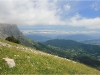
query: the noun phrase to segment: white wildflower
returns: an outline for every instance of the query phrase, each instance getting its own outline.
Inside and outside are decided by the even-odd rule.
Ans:
[[[17,55],[18,57],[20,56],[18,55]]]
[[[76,63],[74,60],[73,63]]]
[[[15,57],[19,57],[19,55],[14,55]]]
[[[56,58],[58,58],[58,56],[53,56]]]
[[[31,64],[32,66],[33,68],[33,64]]]
[[[18,49],[19,49],[19,47],[15,47]]]
[[[0,71],[2,69],[0,66]]]
[[[30,56],[28,56],[26,57],[30,59]]]
[[[69,61],[72,61],[68,59],[66,59]]]
[[[13,55],[16,57],[18,55]]]
[[[50,69],[49,65],[47,68]]]
[[[27,61],[30,62],[30,60]]]
[[[33,61],[33,66],[35,64]]]

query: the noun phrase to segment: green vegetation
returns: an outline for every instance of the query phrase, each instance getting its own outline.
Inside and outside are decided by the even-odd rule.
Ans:
[[[100,74],[100,71],[97,70],[90,67],[84,65],[77,62],[74,62],[74,61],[63,58],[53,55],[52,55],[38,51],[34,49],[27,47],[25,47],[21,45],[10,42],[0,39],[0,74]],[[4,58],[7,57],[14,59],[14,60],[16,64],[16,66],[12,68],[9,68],[5,61],[1,58]]]
[[[12,42],[19,44],[20,44],[20,41],[14,37],[12,35],[11,37],[7,37],[6,40]]]
[[[69,40],[56,39],[52,40],[49,40],[44,43],[46,45],[50,48],[53,48],[50,50],[49,48],[49,52],[48,50],[48,48],[46,52],[55,54],[61,57],[72,59],[72,60],[80,62],[85,64],[86,65],[93,67],[99,70],[100,70],[100,46],[96,45],[83,44],[75,41]]]

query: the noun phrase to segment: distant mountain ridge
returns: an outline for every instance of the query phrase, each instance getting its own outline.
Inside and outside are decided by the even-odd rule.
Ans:
[[[24,34],[25,36],[31,39],[36,41],[40,42],[44,41],[43,42],[51,39],[51,37],[44,36],[42,35],[30,34]]]
[[[82,43],[89,44],[100,45],[100,39],[93,39],[91,40],[87,40],[81,41]]]
[[[71,40],[75,40],[79,41],[84,40],[93,39],[94,37],[84,34],[75,34],[71,35],[61,35],[56,37],[56,38],[61,39]]]
[[[46,35],[42,34],[44,35],[40,34],[24,34],[25,36],[39,42],[43,41],[43,42],[48,40],[55,39],[60,39],[71,40],[78,41],[91,40],[95,39],[96,37],[91,35],[81,34],[76,34],[66,35],[68,34],[60,35],[61,34],[57,35],[52,35],[54,34],[48,35]]]

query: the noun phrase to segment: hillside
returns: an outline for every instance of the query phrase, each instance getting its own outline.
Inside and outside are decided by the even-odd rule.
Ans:
[[[81,41],[83,43],[88,44],[99,45],[100,45],[100,39],[95,39],[91,40],[87,40]]]
[[[4,24],[0,23],[0,38],[5,39],[8,37],[14,36],[16,39],[20,40],[21,44],[28,47],[36,48],[40,50],[42,50],[40,49],[44,50],[44,47],[40,46],[42,45],[38,43],[39,42],[33,41],[33,40],[26,37],[25,37],[19,29],[16,24],[6,24],[2,23]]]
[[[25,36],[31,39],[39,42],[46,41],[52,38],[50,37],[41,35],[31,34],[24,34]]]
[[[0,74],[100,74],[100,71],[97,70],[84,65],[77,62],[75,62],[71,60],[64,58],[63,58],[53,55],[41,52],[31,48],[20,45],[13,43],[0,39]],[[9,68],[5,61],[4,62],[3,58],[7,57],[14,59],[16,66],[12,68]]]
[[[37,42],[34,41],[30,39],[25,37],[19,29],[16,24],[6,24],[2,23],[4,24],[0,23],[0,38],[4,39],[8,37],[13,36],[16,38],[20,40],[21,44],[26,46],[33,47],[35,47],[32,45],[37,45]]]
[[[68,58],[73,60],[78,61],[87,65],[95,68],[100,70],[100,46],[96,45],[83,44],[75,41],[69,40],[53,39],[55,40],[49,40],[44,43],[44,44],[53,49],[51,52],[52,54],[52,52],[62,57]]]

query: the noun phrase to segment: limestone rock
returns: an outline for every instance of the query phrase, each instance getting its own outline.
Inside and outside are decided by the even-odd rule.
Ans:
[[[3,38],[4,39],[9,36],[14,36],[15,38],[22,37],[23,36],[19,29],[18,29],[17,25],[13,24],[1,24],[0,22],[0,38]]]
[[[0,38],[4,39],[8,37],[13,36],[17,39],[20,40],[21,44],[27,46],[33,47],[34,41],[30,40],[24,36],[20,30],[18,28],[16,24],[6,24],[2,23],[4,24],[0,23]]]
[[[14,59],[13,59],[6,57],[7,58],[3,58],[7,63],[10,69],[11,68],[15,67],[15,64]]]

